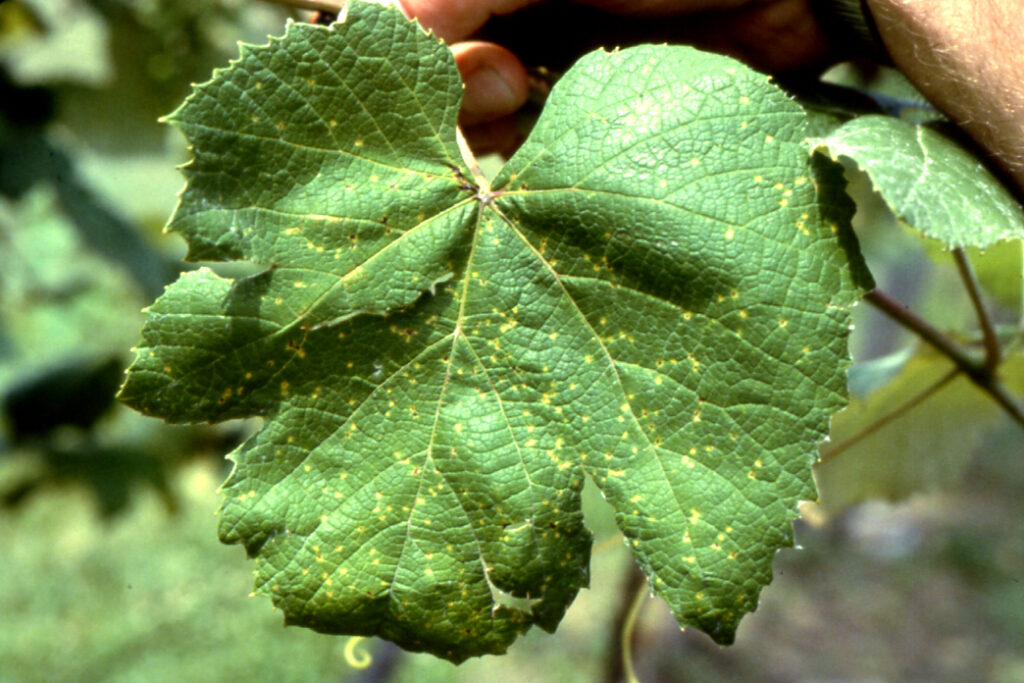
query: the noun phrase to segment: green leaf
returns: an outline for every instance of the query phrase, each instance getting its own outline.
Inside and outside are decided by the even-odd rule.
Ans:
[[[842,62],[822,74],[821,81],[826,84],[832,84],[871,99],[885,114],[915,123],[925,123],[947,120],[910,81],[902,72],[895,68],[876,65],[867,65],[855,62]],[[862,111],[853,113],[868,113]]]
[[[966,252],[982,288],[994,301],[1011,311],[1020,311],[1024,302],[1024,240],[1013,240],[1000,243],[986,250],[980,250],[975,248],[967,249]],[[956,267],[947,252],[935,241],[924,241],[923,245],[928,256],[939,266],[952,270]],[[959,275],[954,275],[960,285]],[[949,301],[944,298],[944,305]],[[939,296],[945,294],[937,292]]]
[[[81,243],[73,226],[59,210],[53,188],[40,184],[17,203],[0,197],[0,394],[40,372],[83,359],[108,358],[114,349],[122,349],[137,335],[141,320],[142,295],[127,274],[115,265],[95,255]]]
[[[830,442],[822,446],[822,459],[814,468],[823,509],[832,515],[855,503],[873,499],[903,500],[913,494],[950,486],[959,481],[975,453],[1003,413],[1000,407],[962,374],[949,382],[891,421],[883,421],[889,414],[922,396],[926,389],[942,380],[953,368],[947,357],[930,350],[922,350],[907,362],[900,373],[887,384],[865,398],[854,396],[849,406],[833,418]],[[1024,393],[1024,355],[1018,353],[1006,359],[1000,367],[1000,378],[1014,394]]]
[[[805,149],[804,113],[771,83],[733,60],[680,47],[645,47],[586,56],[559,81],[531,136],[488,188],[474,185],[460,158],[454,129],[462,88],[449,50],[392,9],[351,2],[344,22],[328,28],[294,24],[266,47],[244,47],[241,59],[200,87],[171,118],[195,147],[186,189],[170,227],[186,238],[192,260],[253,260],[267,269],[233,282],[204,269],[183,276],[152,307],[122,398],[143,411],[184,422],[261,415],[266,426],[232,455],[237,466],[225,485],[220,538],[243,544],[257,560],[256,591],[270,595],[291,622],[327,632],[373,634],[456,661],[503,650],[533,623],[552,631],[587,578],[591,539],[579,509],[585,475],[601,487],[635,556],[682,625],[694,624],[726,644],[769,580],[777,548],[791,543],[797,502],[815,496],[810,467],[831,412],[844,405],[849,309],[869,282],[848,226],[851,212],[837,167]]]
[[[851,367],[848,373],[848,387],[851,397],[864,398],[886,385],[902,372],[909,360],[914,357],[916,351],[912,346],[882,357],[856,363]]]
[[[881,115],[868,115],[853,119],[822,139],[821,143],[833,158],[847,157],[870,177],[877,190],[896,216],[928,237],[938,240],[948,248],[973,246],[985,248],[1002,241],[1024,237],[1024,211],[1007,189],[980,163],[973,153],[952,138],[928,126]]]
[[[17,84],[30,85],[70,82],[88,86],[102,86],[112,78],[113,68],[108,55],[108,31],[101,14],[87,3],[74,0],[12,0],[0,5],[0,61]]]

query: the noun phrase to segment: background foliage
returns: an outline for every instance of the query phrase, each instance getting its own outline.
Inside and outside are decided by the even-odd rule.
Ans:
[[[266,33],[281,33],[283,13],[233,2],[8,1],[0,4],[0,384],[5,420],[0,457],[0,539],[5,579],[0,586],[0,669],[15,680],[233,680],[241,674],[259,680],[466,680],[514,675],[539,680],[594,680],[603,676],[618,640],[613,626],[625,592],[609,588],[624,581],[629,558],[595,491],[586,491],[585,509],[596,535],[591,590],[581,592],[555,636],[532,632],[503,657],[472,660],[458,669],[431,657],[407,655],[374,640],[353,644],[373,654],[370,669],[355,669],[345,655],[350,641],[282,627],[280,616],[263,600],[244,601],[252,577],[239,549],[217,544],[214,490],[227,473],[220,456],[251,430],[245,423],[219,428],[172,428],[117,407],[110,401],[141,321],[138,310],[175,277],[183,246],[159,234],[182,182],[173,166],[186,158],[181,136],[157,124],[211,68],[236,55],[235,40],[262,42]],[[721,651],[700,633],[679,634],[661,602],[647,604],[635,641],[638,670],[647,681],[681,676],[774,679],[840,678],[1020,680],[1024,661],[1014,645],[1024,639],[1024,553],[1020,431],[996,411],[925,452],[918,437],[986,405],[969,387],[937,406],[922,405],[914,423],[899,427],[904,440],[879,438],[863,455],[891,467],[869,466],[850,449],[818,471],[824,499],[796,529],[803,550],[782,552],[759,611],[742,624],[735,647]],[[945,329],[970,329],[974,316],[944,251],[907,232],[863,186],[858,193],[858,234],[877,279]],[[917,353],[908,337],[862,306],[855,336],[855,389],[868,413],[883,391],[899,393],[899,378],[931,373],[929,355]],[[975,262],[1004,324],[1016,325],[1020,310],[1020,244],[1006,242]]]

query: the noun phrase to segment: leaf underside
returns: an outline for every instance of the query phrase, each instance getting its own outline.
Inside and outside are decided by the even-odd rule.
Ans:
[[[243,47],[241,58],[197,89],[170,119],[194,145],[185,190],[169,228],[188,240],[190,260],[256,262],[264,271],[232,281],[203,268],[184,275],[152,306],[122,398],[138,409],[180,423],[262,415],[266,426],[231,455],[237,465],[223,488],[221,540],[243,544],[256,562],[256,589],[285,611],[286,621],[325,632],[376,635],[453,660],[502,651],[533,623],[552,631],[587,578],[591,539],[580,514],[580,488],[589,474],[603,491],[638,562],[681,624],[697,626],[725,644],[771,578],[772,555],[790,542],[798,500],[815,498],[810,467],[831,413],[844,404],[849,309],[868,280],[847,227],[852,210],[834,166],[804,148],[803,113],[762,76],[729,59],[679,47],[646,47],[587,55],[560,80],[532,134],[488,189],[474,187],[457,149],[455,127],[462,85],[448,48],[389,8],[353,1],[342,23],[326,27],[292,24],[266,47]]]
[[[834,158],[848,157],[867,175],[887,205],[897,217],[947,248],[972,247],[986,248],[1007,240],[1024,238],[1024,209],[995,175],[983,166],[973,152],[939,130],[928,125],[880,115],[867,115],[848,121],[822,139],[821,143]]]

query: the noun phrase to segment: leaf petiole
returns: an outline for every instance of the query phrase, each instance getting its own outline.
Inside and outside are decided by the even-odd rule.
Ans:
[[[489,193],[490,187],[488,182],[460,127],[456,127],[456,140],[464,162],[469,170],[477,187],[481,193]]]
[[[1024,427],[1024,410],[988,366],[974,360],[957,344],[948,336],[912,312],[903,304],[877,288],[864,295],[866,301],[887,315],[896,322],[913,332],[952,360],[960,371],[964,372],[976,385],[991,396],[1011,417],[1014,421]]]
[[[960,247],[952,249],[952,255],[976,313],[982,333],[986,353],[985,366],[990,372],[996,370],[1002,359],[1002,353],[997,335],[989,312],[982,299],[979,283],[967,253]]]

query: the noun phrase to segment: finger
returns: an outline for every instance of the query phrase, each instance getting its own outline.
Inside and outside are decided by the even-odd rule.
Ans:
[[[464,39],[484,25],[493,14],[507,14],[539,1],[537,0],[399,0],[400,5],[408,16],[416,17],[423,26],[432,30],[440,37],[449,43]]]
[[[574,0],[579,3],[593,6],[612,13],[645,16],[666,16],[709,11],[721,11],[733,9],[746,5],[759,4],[770,0]]]
[[[465,85],[465,89],[460,116],[460,124],[471,125],[494,120],[512,113],[521,107],[527,100],[529,89],[526,70],[515,55],[506,49],[492,43],[475,41],[454,44],[452,50]]]
[[[729,36],[728,44],[716,46],[713,39],[704,43],[707,47],[731,54],[756,67],[773,72],[785,72],[801,70],[813,70],[826,66],[840,56],[829,42],[812,14],[808,0],[774,0],[770,2],[754,3],[729,17],[727,26],[707,32],[711,36]]]
[[[498,153],[509,158],[522,141],[518,122],[514,116],[507,116],[499,119],[476,125],[465,127],[463,132],[470,147],[477,156],[492,153]]]
[[[675,17],[625,16],[610,17],[598,4],[607,5],[610,0],[578,0],[589,5],[562,3],[541,3],[517,13],[491,21],[482,29],[478,37],[510,48],[525,65],[542,65],[557,71],[565,71],[582,54],[598,47],[630,46],[645,43],[689,44],[707,50],[729,54],[757,68],[775,72],[814,71],[839,56],[830,52],[828,43],[814,19],[808,0],[744,0],[742,6],[730,8],[730,0],[721,0],[721,9]],[[621,11],[668,10],[673,3],[638,2]],[[688,0],[687,7],[695,7],[698,0]]]
[[[492,15],[508,14],[540,1],[536,0],[397,0],[407,15],[417,17],[421,24],[433,30],[442,38],[449,42],[466,38],[483,26]],[[662,16],[707,11],[718,11],[732,9],[751,4],[758,4],[771,0],[575,0],[581,4],[587,4],[612,12],[631,15]]]

